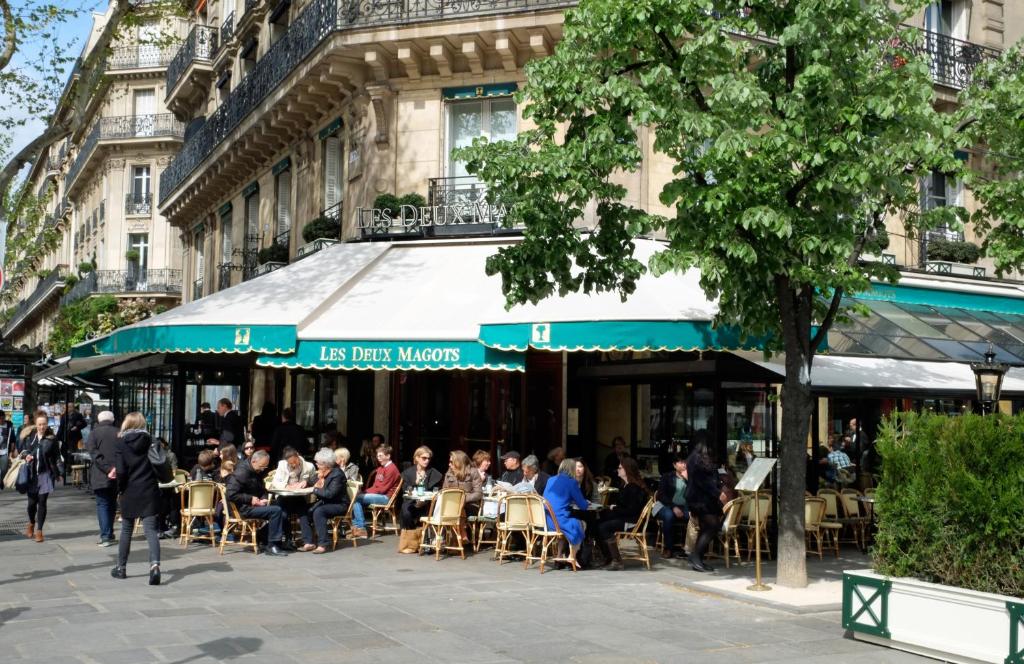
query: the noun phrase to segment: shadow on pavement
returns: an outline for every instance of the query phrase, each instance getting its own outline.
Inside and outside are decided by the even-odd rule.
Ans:
[[[172,662],[169,664],[185,664],[207,658],[211,658],[217,661],[227,661],[255,653],[263,646],[263,639],[245,637],[226,637],[199,644],[195,646],[201,653]]]
[[[202,574],[210,572],[230,572],[234,569],[226,562],[213,562],[191,565],[183,568],[175,569],[162,570],[162,585],[170,585],[186,577],[197,574]]]
[[[29,610],[29,607],[13,607],[0,611],[0,627],[2,627],[8,622],[16,618],[21,614]]]

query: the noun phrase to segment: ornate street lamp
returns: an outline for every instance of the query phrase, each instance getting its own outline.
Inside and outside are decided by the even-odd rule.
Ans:
[[[994,407],[999,400],[1003,378],[1008,368],[1005,364],[995,362],[995,353],[992,343],[990,343],[984,356],[986,362],[971,363],[971,368],[976,378],[977,399],[981,403],[983,414],[991,413]]]

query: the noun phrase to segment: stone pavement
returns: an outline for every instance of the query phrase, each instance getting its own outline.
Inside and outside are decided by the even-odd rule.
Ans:
[[[928,660],[844,638],[838,609],[798,614],[704,591],[691,584],[707,578],[660,559],[651,573],[630,562],[624,572],[524,571],[520,563],[496,564],[488,554],[441,559],[396,554],[394,537],[325,555],[294,554],[282,560],[232,549],[222,557],[202,544],[183,549],[176,543],[163,542],[163,586],[148,587],[145,543],[136,537],[126,581],[109,577],[115,550],[98,548],[93,503],[86,491],[61,488],[51,499],[45,542],[39,545],[15,534],[25,527],[24,498],[9,490],[0,493],[0,662],[119,664],[224,662],[385,663],[464,662],[478,664],[490,662],[689,662],[713,664],[720,662],[869,663],[922,662]],[[850,565],[864,567],[863,558]]]

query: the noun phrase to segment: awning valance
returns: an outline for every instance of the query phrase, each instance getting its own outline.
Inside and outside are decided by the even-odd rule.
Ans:
[[[630,320],[608,320],[604,321],[564,321],[529,323],[487,324],[480,327],[480,342],[487,347],[504,350],[525,351],[529,348],[558,351],[632,351],[755,350],[763,347],[765,340],[758,338],[743,338],[738,329],[733,327],[715,327],[708,321]]]
[[[271,354],[288,353],[294,351],[296,340],[295,325],[167,325],[162,326],[128,327],[113,332],[92,342],[77,346],[72,351],[72,357],[85,357],[97,355],[114,355],[130,353],[242,353],[256,352]]]
[[[488,348],[475,341],[338,341],[323,341],[304,340],[299,342],[297,352],[291,355],[259,357],[257,361],[258,366],[278,368],[298,368],[328,370],[442,370],[446,369],[520,371],[525,371],[524,355],[517,353],[509,353]]]

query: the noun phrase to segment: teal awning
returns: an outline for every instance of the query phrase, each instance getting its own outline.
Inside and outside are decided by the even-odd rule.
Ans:
[[[558,351],[607,351],[644,350],[667,351],[719,350],[758,350],[764,347],[765,339],[755,337],[743,338],[738,328],[730,326],[714,327],[710,321],[650,321],[609,320],[492,324],[480,325],[480,343],[490,348],[511,351],[524,351],[529,348]]]
[[[164,326],[129,327],[117,330],[108,335],[73,348],[71,354],[72,358],[133,353],[247,353],[252,352],[268,354],[291,353],[296,347],[296,330],[294,325],[261,325],[247,326],[225,325],[170,325]]]
[[[1005,294],[931,288],[900,284],[874,283],[871,290],[855,295],[856,299],[863,300],[889,301],[901,304],[922,305],[1014,314],[1024,314],[1024,293],[1015,289]]]
[[[355,341],[325,340],[301,340],[295,353],[286,355],[264,356],[257,358],[257,365],[262,367],[331,370],[482,370],[525,371],[525,360],[523,354],[506,352],[489,348],[475,341],[385,341],[377,340]]]

